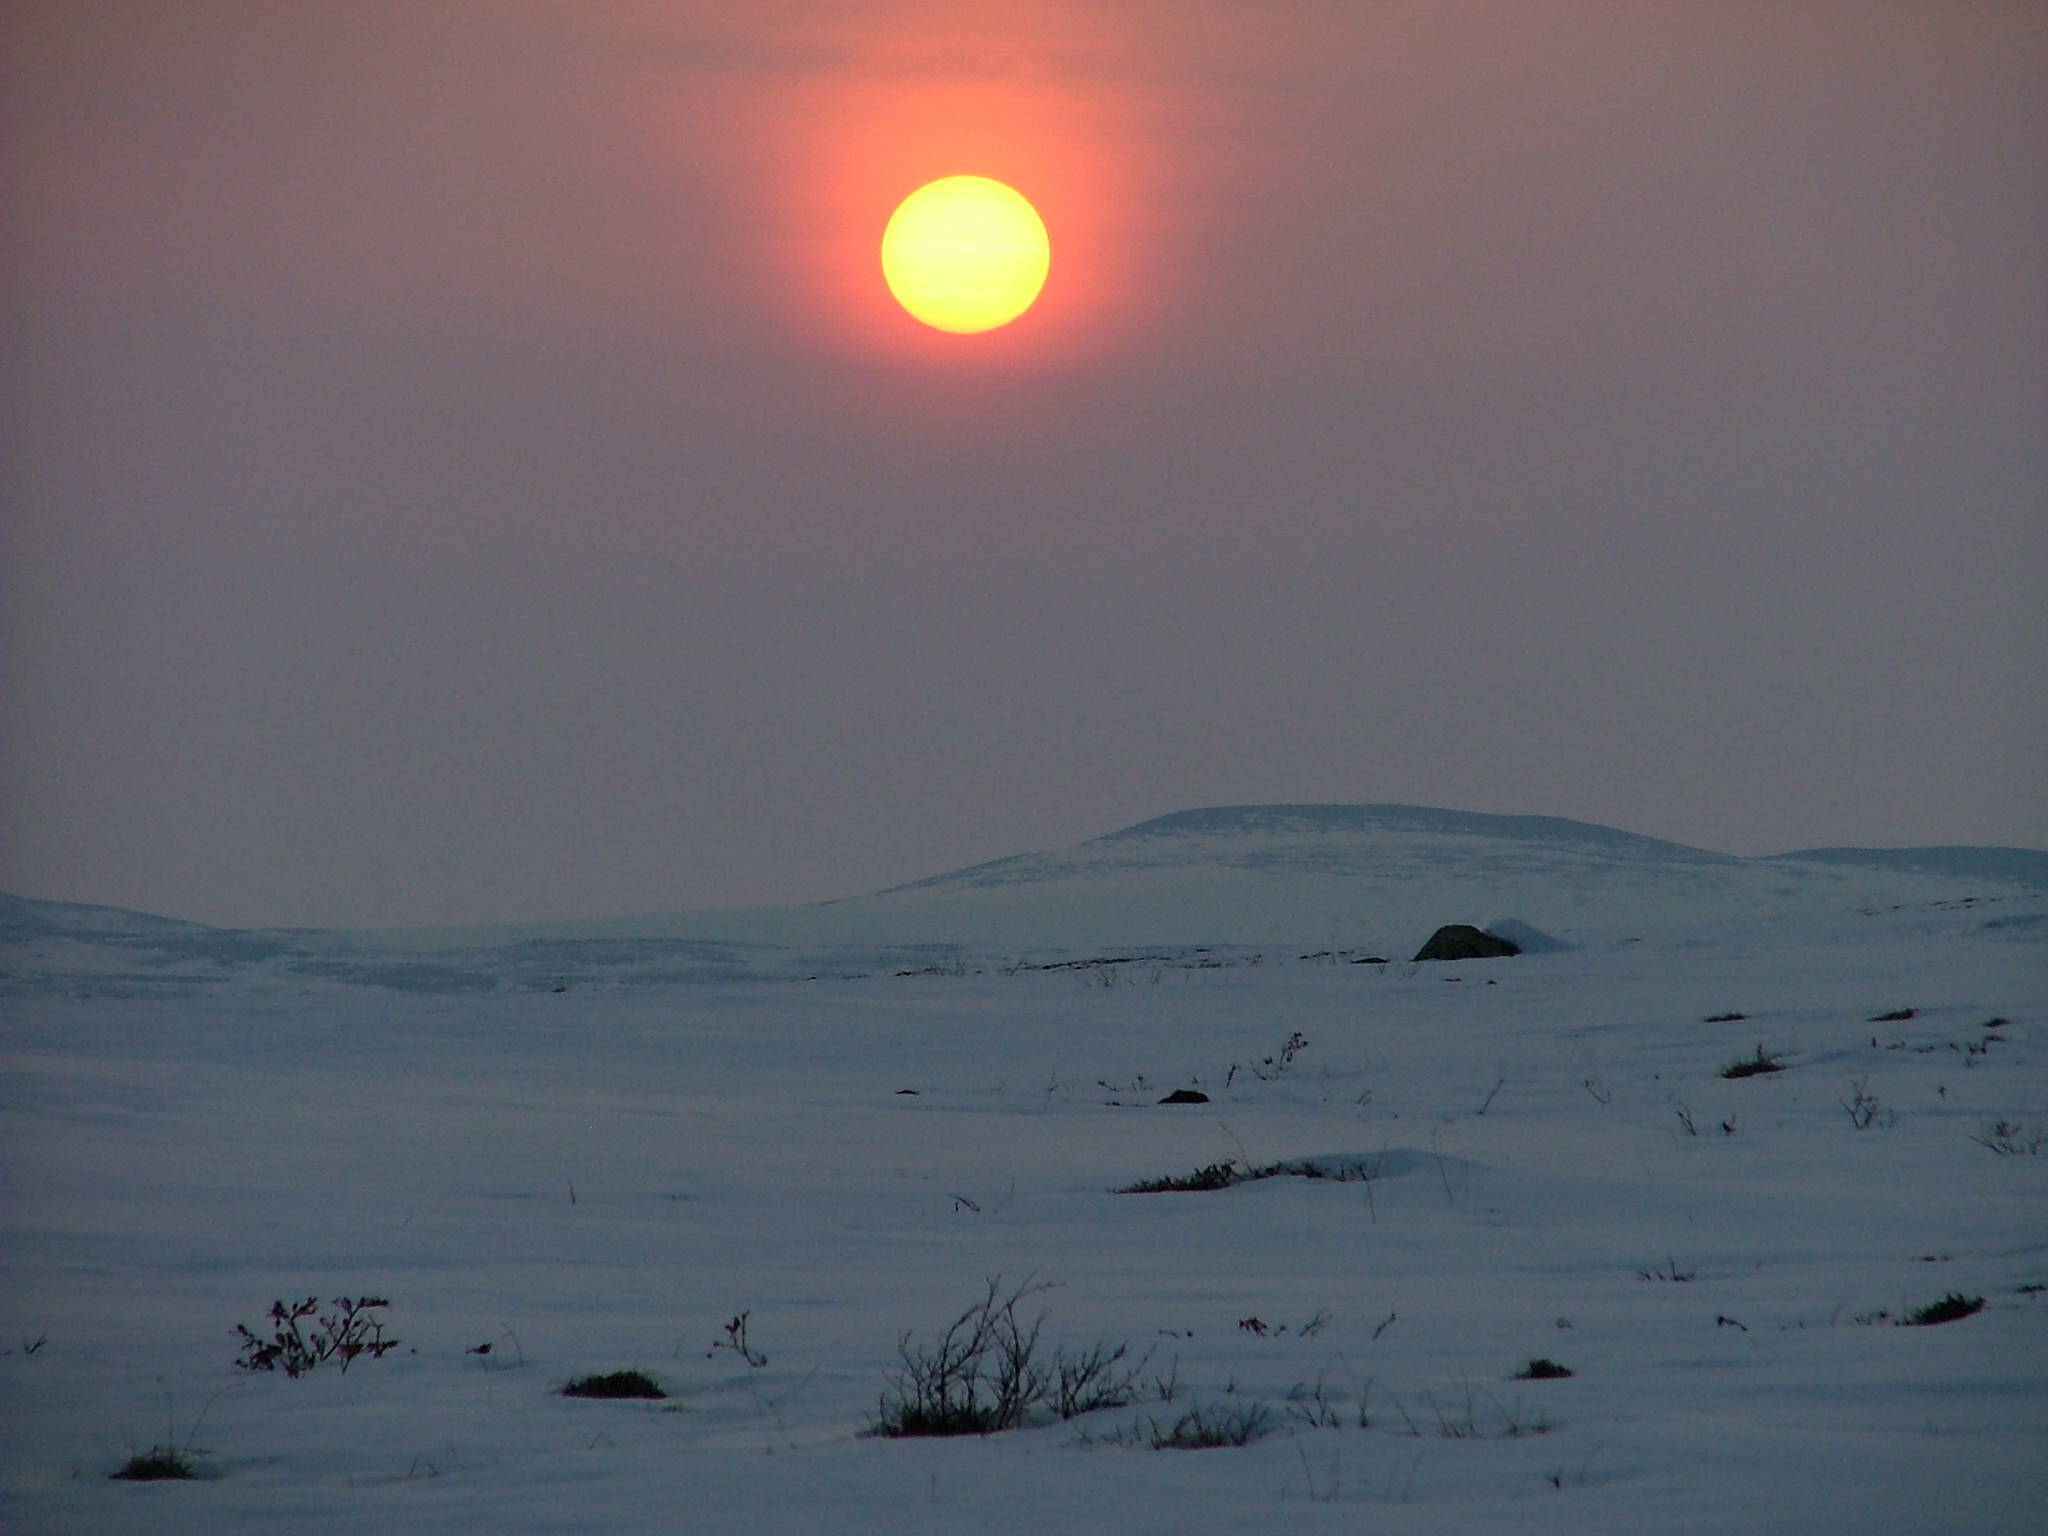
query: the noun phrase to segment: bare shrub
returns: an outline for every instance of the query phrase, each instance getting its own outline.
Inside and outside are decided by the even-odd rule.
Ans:
[[[931,1344],[919,1346],[907,1332],[898,1340],[899,1367],[879,1403],[873,1433],[889,1437],[985,1434],[1017,1427],[1048,1389],[1047,1373],[1035,1361],[1043,1314],[1025,1324],[1018,1315],[1021,1304],[1050,1287],[1028,1281],[1005,1294],[999,1275],[988,1280],[984,1296],[959,1314]]]
[[[1696,1278],[1697,1270],[1689,1271],[1680,1269],[1668,1255],[1664,1265],[1639,1268],[1635,1271],[1637,1278],[1646,1281],[1677,1283],[1690,1283]]]
[[[1869,1091],[1869,1079],[1865,1076],[1851,1079],[1850,1094],[1840,1102],[1856,1129],[1861,1130],[1877,1125],[1888,1129],[1897,1123],[1896,1113]]]
[[[329,1360],[337,1360],[343,1373],[358,1356],[380,1357],[399,1346],[400,1340],[384,1338],[384,1320],[374,1311],[391,1305],[385,1298],[365,1295],[359,1298],[334,1297],[332,1313],[316,1317],[319,1305],[316,1296],[297,1302],[275,1301],[268,1314],[272,1334],[267,1340],[240,1323],[233,1332],[243,1341],[243,1356],[234,1363],[243,1370],[282,1370],[293,1379]]]
[[[1177,1361],[1170,1379],[1141,1383],[1152,1352],[1132,1359],[1128,1343],[1099,1342],[1082,1351],[1052,1350],[1048,1362],[1039,1346],[1046,1314],[1025,1319],[1021,1311],[1028,1299],[1053,1288],[1030,1280],[1007,1291],[998,1275],[989,1279],[982,1297],[959,1314],[931,1343],[920,1345],[907,1333],[898,1340],[899,1363],[879,1403],[870,1433],[886,1437],[943,1436],[992,1433],[1021,1427],[1037,1415],[1069,1420],[1100,1410],[1128,1406],[1154,1390],[1166,1402],[1178,1392]]]
[[[748,1334],[750,1310],[743,1310],[727,1321],[723,1329],[725,1337],[714,1342],[710,1353],[714,1355],[718,1349],[730,1350],[750,1366],[758,1369],[768,1365],[768,1358],[752,1346]],[[955,1196],[957,1201],[965,1198]]]
[[[2039,1126],[2024,1128],[2014,1122],[2001,1119],[1990,1123],[1983,1132],[1972,1135],[1969,1139],[2000,1155],[2039,1155],[2048,1144],[2048,1129]]]
[[[1150,1352],[1127,1366],[1128,1344],[1098,1343],[1084,1353],[1072,1354],[1056,1349],[1048,1383],[1048,1402],[1060,1419],[1069,1420],[1093,1411],[1127,1406],[1139,1397],[1137,1382],[1150,1359]]]

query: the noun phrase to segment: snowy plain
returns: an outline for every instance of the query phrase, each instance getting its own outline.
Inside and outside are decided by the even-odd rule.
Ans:
[[[12,1532],[1357,1532],[1914,1532],[2039,1530],[2048,1488],[2048,899],[2023,856],[1737,860],[1574,824],[1380,807],[1211,812],[859,901],[774,913],[439,937],[230,931],[52,903],[8,901],[0,1091],[0,1527]],[[1044,1319],[1042,1351],[1129,1344],[1131,1402],[987,1436],[894,1439],[870,1434],[904,1339],[920,1351],[998,1277]],[[381,1295],[394,1352],[298,1376],[237,1370],[236,1323],[257,1327],[276,1298]],[[1570,947],[1462,964],[1406,960],[1437,923],[1514,917]],[[1118,1189],[1223,1163],[1352,1172],[1147,1195]],[[1250,1444],[1193,1451],[1152,1447],[1189,1413],[1264,1420]],[[659,1402],[569,1400],[566,1381],[631,1367],[671,1393]],[[111,1481],[131,1451],[190,1445],[195,1481]],[[1898,1323],[1950,1294],[1984,1307],[1939,1327]],[[742,1311],[759,1365],[720,1345]],[[1723,1078],[1761,1048],[1783,1071]],[[1517,1379],[1540,1358],[1570,1378]]]

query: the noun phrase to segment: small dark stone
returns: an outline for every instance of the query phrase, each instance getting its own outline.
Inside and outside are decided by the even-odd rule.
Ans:
[[[1454,924],[1440,927],[1414,957],[1416,961],[1454,960],[1458,961],[1513,956],[1520,953],[1520,947],[1511,941],[1470,925]]]
[[[1178,1089],[1158,1101],[1161,1104],[1193,1104],[1210,1102],[1209,1096],[1199,1090],[1187,1089]]]

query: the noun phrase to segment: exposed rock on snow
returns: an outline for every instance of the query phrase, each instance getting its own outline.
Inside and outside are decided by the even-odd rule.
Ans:
[[[1416,961],[1456,961],[1508,957],[1520,954],[1520,947],[1510,940],[1470,925],[1452,924],[1439,927],[1415,956]]]

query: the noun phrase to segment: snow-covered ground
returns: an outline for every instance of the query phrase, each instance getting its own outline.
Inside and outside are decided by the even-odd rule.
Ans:
[[[788,917],[785,936],[612,932],[447,949],[338,935],[237,933],[44,903],[7,904],[0,1239],[0,1527],[12,1532],[1262,1532],[1927,1532],[2037,1529],[2048,1487],[2048,1148],[1999,1154],[1981,1142],[2048,1132],[2048,896],[2011,862],[1753,861],[1569,835],[1532,866],[1537,829],[1408,826],[1399,859],[1243,818],[1054,862],[1069,896],[1153,888],[1159,900],[1087,945],[1005,957],[1001,891],[1045,914],[1048,882],[954,878],[909,893],[984,892],[973,921],[874,942]],[[999,1276],[1045,1318],[1039,1358],[1110,1342],[1143,1359],[1130,1404],[983,1437],[896,1440],[869,1434],[905,1334],[918,1352]],[[259,1327],[274,1299],[380,1295],[395,1352],[298,1376],[237,1371],[236,1323]],[[1578,947],[1462,965],[1405,961],[1435,924],[1513,915]],[[1198,1193],[1115,1193],[1138,1179],[1305,1161],[1362,1178],[1279,1176]],[[1150,1444],[1190,1413],[1265,1419],[1250,1445],[1187,1452]],[[1340,945],[1288,923],[1345,879],[1357,910],[1388,914]],[[625,1368],[646,1370],[672,1394],[659,1403],[566,1400],[570,1378]],[[131,1450],[190,1444],[197,1481],[110,1481]],[[1460,907],[1420,875],[1414,839],[1459,841]],[[1275,899],[1196,937],[1231,868]],[[1944,1326],[1895,1326],[1910,1310],[1958,1294],[1985,1306]],[[717,1345],[742,1311],[759,1366]],[[1784,1071],[1722,1078],[1761,1046]],[[1515,1379],[1536,1358],[1568,1366],[1570,1379]],[[1791,895],[1759,901],[1756,867]],[[1402,870],[1419,894],[1396,924]]]

